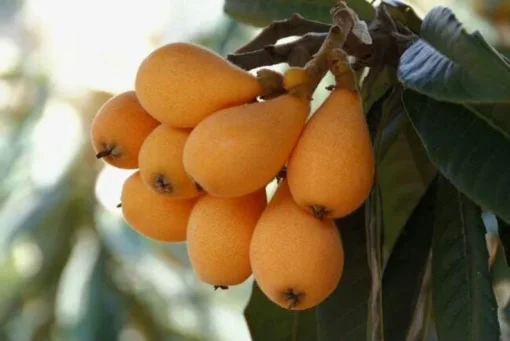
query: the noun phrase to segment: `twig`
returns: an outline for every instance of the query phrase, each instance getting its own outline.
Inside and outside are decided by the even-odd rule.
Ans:
[[[367,67],[388,65],[397,66],[401,53],[418,38],[408,28],[391,17],[385,5],[378,6],[376,10],[376,17],[368,26],[356,16],[357,15],[340,0],[331,10],[333,24],[339,26],[343,20],[353,20],[353,25],[347,34],[342,48],[347,54],[356,58],[356,62],[352,66],[355,71]],[[322,31],[307,33],[300,38],[289,43],[274,45],[278,39],[294,35],[299,30],[294,26],[301,23],[305,26],[301,32],[313,29],[311,22],[301,18],[289,25],[292,18],[286,21],[279,21],[265,29],[258,37],[240,50],[247,49],[251,51],[228,55],[227,59],[242,68],[248,70],[259,67],[288,62],[290,66],[302,66],[312,59],[326,39],[327,34],[323,31],[328,25],[318,23]]]
[[[310,80],[308,89],[310,96],[314,91],[331,66],[330,53],[336,49],[342,49],[346,41],[349,34],[355,25],[355,21],[357,17],[353,11],[348,8],[344,1],[339,1],[333,8],[331,11],[333,25],[330,30],[328,36],[313,59],[308,62],[304,67],[308,75]]]
[[[228,60],[246,70],[286,62],[291,66],[304,66],[317,53],[331,31],[331,26],[322,23],[306,20],[297,14],[287,20],[277,21],[262,31],[260,35],[235,53],[227,56]],[[343,47],[348,54],[364,60],[371,54],[371,46],[372,40],[367,27],[358,17],[355,12],[348,7],[344,1],[340,1],[330,10],[333,26],[340,27],[341,41],[337,33],[335,44],[338,46],[331,46],[327,48]],[[290,43],[275,45],[278,39],[310,31],[311,29],[315,30]],[[304,26],[299,28],[299,24]],[[266,45],[272,43],[273,45]]]
[[[261,49],[243,53],[231,54],[227,56],[228,60],[233,63],[244,69],[249,70],[259,67],[277,64],[287,62],[292,66],[304,66],[320,48],[327,36],[327,33],[309,33],[292,42],[276,45],[268,45]]]
[[[280,39],[292,36],[301,36],[311,32],[320,33],[326,33],[330,30],[330,25],[316,21],[306,19],[298,14],[294,14],[288,19],[276,21],[262,30],[260,34],[251,41],[236,51],[236,53],[244,53],[261,49],[268,45],[274,45]]]

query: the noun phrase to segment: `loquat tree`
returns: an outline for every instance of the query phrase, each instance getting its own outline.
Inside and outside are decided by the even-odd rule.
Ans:
[[[430,341],[500,341],[506,300],[496,295],[499,270],[507,270],[510,248],[510,62],[477,31],[469,33],[450,8],[437,5],[421,19],[409,5],[397,0],[384,0],[376,5],[360,0],[342,1],[226,0],[223,10],[237,21],[263,27],[258,36],[225,58],[197,44],[181,42],[161,46],[146,57],[138,69],[132,107],[143,113],[148,129],[136,131],[140,138],[135,148],[116,138],[117,131],[104,129],[105,135],[95,139],[105,157],[116,154],[129,158],[129,168],[140,168],[125,182],[122,200],[123,217],[134,230],[160,242],[185,243],[195,275],[216,290],[244,283],[253,274],[254,286],[245,314],[253,341]],[[320,92],[326,95],[321,103],[313,102]],[[283,64],[282,73],[268,67]],[[266,196],[271,184],[276,192]],[[296,37],[283,43],[281,38]]]

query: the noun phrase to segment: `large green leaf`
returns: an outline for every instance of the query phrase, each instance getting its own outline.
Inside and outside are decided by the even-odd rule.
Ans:
[[[510,102],[510,64],[492,47],[487,43],[478,31],[469,35],[449,8],[438,6],[431,10],[424,19],[421,29],[422,38],[409,47],[401,57],[399,66],[398,77],[405,86],[440,100],[459,102]]]
[[[317,308],[318,333],[320,341],[339,341],[362,340],[366,338],[368,303],[371,281],[371,276],[367,261],[365,228],[364,223],[364,211],[363,207],[346,217],[335,221],[342,237],[345,258],[344,269],[341,280],[334,292],[323,302]]]
[[[461,191],[485,209],[510,222],[510,140],[463,106],[444,102],[440,102],[411,90],[404,90],[403,100],[407,113],[427,150],[431,159],[445,176]]]
[[[480,208],[459,191],[445,178],[441,176],[438,185],[435,222],[433,235],[432,284],[434,313],[439,340],[456,341],[499,341],[500,331],[497,314],[497,306],[492,287],[488,263],[488,253],[485,240],[486,230],[483,223]]]
[[[331,23],[330,10],[337,0],[291,0],[226,0],[224,7],[225,12],[239,21],[260,27],[269,25],[272,21],[286,19],[295,13],[298,13],[307,18],[313,20]],[[370,20],[375,14],[374,8],[365,0],[346,0],[347,5],[355,11],[362,20]]]
[[[489,125],[498,131],[503,134],[508,138],[510,138],[510,102],[508,103],[477,104],[466,104],[466,107],[483,119],[486,120]]]
[[[437,181],[433,181],[413,212],[396,243],[384,271],[382,284],[383,296],[383,308],[385,340],[390,340],[394,341],[405,340],[409,331],[416,306],[422,287],[422,283],[431,246],[433,226],[435,216]]]
[[[437,172],[405,112],[401,99],[402,90],[400,86],[396,86],[386,101],[384,102],[380,130],[380,141],[376,146],[378,170],[377,175],[381,190],[384,221],[384,252],[390,252],[404,225],[426,191]]]
[[[244,313],[253,341],[313,341],[317,340],[317,322],[314,308],[301,311],[289,311],[278,306],[267,298],[254,281],[251,297]]]

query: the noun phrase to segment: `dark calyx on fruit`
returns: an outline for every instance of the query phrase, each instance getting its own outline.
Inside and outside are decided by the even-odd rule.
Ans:
[[[294,289],[290,288],[284,292],[284,297],[285,299],[288,303],[288,309],[290,310],[296,307],[299,302],[304,295],[304,293],[297,293]]]
[[[228,290],[229,288],[228,286],[220,285],[214,285],[214,289],[215,291],[219,289],[224,290]]]
[[[313,215],[320,220],[322,220],[327,217],[328,217],[331,212],[331,211],[326,208],[326,207],[318,205],[314,205],[310,206],[310,210],[311,210]]]
[[[154,187],[158,192],[165,193],[172,193],[174,190],[172,183],[163,175],[160,174],[154,178]]]

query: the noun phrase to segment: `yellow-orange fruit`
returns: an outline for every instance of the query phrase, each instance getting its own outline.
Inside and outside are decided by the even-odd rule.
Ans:
[[[210,194],[220,197],[232,197],[244,195],[253,192],[269,183],[276,175],[285,163],[301,132],[310,108],[309,102],[290,95],[282,95],[263,102],[247,104],[218,111],[204,120],[192,131],[184,148],[183,160],[185,169],[192,178],[196,181]]]
[[[91,123],[90,134],[90,139],[97,158],[102,158],[105,162],[118,168],[129,169],[134,169],[138,168],[138,156],[141,146],[145,139],[160,123],[147,113],[140,104],[136,96],[134,91],[128,91],[116,95],[111,98],[102,105],[94,117]]]
[[[150,190],[142,181],[139,171],[135,171],[125,182],[123,186],[121,198],[122,211],[125,220],[134,230],[147,237],[158,241],[171,242],[181,242],[186,240],[186,232],[188,220],[192,209],[198,198],[184,199],[170,199],[159,195]]]
[[[342,276],[344,263],[344,254],[341,236],[332,221],[328,219],[320,220],[315,218],[303,210],[294,202],[289,191],[287,181],[283,180],[280,184],[275,194],[259,219],[254,232],[250,248],[250,260],[254,277],[260,288],[268,298],[281,307],[289,309],[302,310],[310,308],[319,304],[331,294],[338,284]]]
[[[202,196],[192,210],[188,224],[187,237],[187,242],[189,257],[194,271],[201,280],[214,286],[225,287],[242,283],[251,275],[251,268],[249,260],[249,251],[251,238],[257,221],[265,207],[267,200],[264,188],[244,196],[233,198],[218,198],[206,194]]]
[[[255,76],[231,63],[212,51],[193,43],[179,42],[165,45],[158,48],[148,55],[142,62],[137,72],[135,83],[135,89],[142,106],[152,115],[161,122],[166,122],[176,127],[190,128],[195,126],[207,116],[220,109],[237,105],[251,101],[262,93],[262,88]]]
[[[172,198],[190,198],[199,195],[199,189],[185,171],[183,164],[183,149],[190,132],[189,129],[174,128],[167,124],[163,123],[152,132],[146,139],[139,153],[139,166],[142,179],[144,183],[156,192]]]
[[[374,152],[363,111],[360,93],[344,89],[337,89],[330,93],[324,103],[320,106],[307,123],[298,142],[289,159],[287,169],[287,178],[292,196],[300,206],[312,212],[318,217],[336,218],[345,216],[351,213],[365,201],[370,192],[373,183],[375,168]]]

